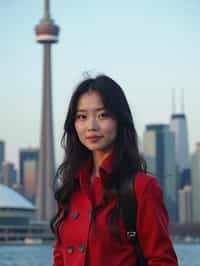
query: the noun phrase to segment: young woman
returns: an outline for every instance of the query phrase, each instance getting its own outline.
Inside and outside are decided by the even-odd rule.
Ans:
[[[138,266],[136,253],[128,236],[123,219],[123,206],[121,198],[121,189],[130,176],[134,176],[133,184],[137,201],[137,209],[136,226],[139,243],[148,266],[178,266],[177,259],[169,236],[168,225],[168,216],[163,201],[161,189],[155,177],[146,174],[145,164],[138,151],[137,136],[130,109],[125,96],[120,86],[112,79],[103,75],[93,78],[89,78],[80,83],[73,93],[64,125],[64,133],[62,141],[65,152],[65,157],[57,172],[55,186],[55,197],[58,204],[58,211],[51,223],[52,229],[56,236],[53,260],[53,266]]]

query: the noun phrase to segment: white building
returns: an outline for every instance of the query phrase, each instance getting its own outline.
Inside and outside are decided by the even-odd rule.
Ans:
[[[179,190],[178,193],[178,200],[179,218],[179,223],[184,224],[193,222],[192,221],[192,190],[191,186],[187,185],[184,188]]]

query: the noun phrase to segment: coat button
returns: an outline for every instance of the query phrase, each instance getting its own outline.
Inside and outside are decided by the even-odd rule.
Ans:
[[[67,248],[67,252],[71,254],[71,252],[72,254],[74,250],[73,246],[69,245]]]
[[[74,212],[73,211],[72,216],[73,219],[77,219],[79,217],[79,213],[78,212]]]
[[[86,248],[85,245],[81,244],[80,243],[79,248],[80,252],[85,252]]]

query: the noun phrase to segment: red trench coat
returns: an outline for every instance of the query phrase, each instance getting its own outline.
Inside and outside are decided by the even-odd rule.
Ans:
[[[90,213],[93,206],[100,203],[102,198],[102,179],[108,178],[112,171],[111,166],[111,159],[107,158],[103,162],[100,168],[100,177],[95,177],[91,188],[89,185],[89,174],[91,165],[90,161],[86,162],[77,177],[80,179],[80,191],[75,192],[72,197],[69,214],[65,220],[60,226],[61,245],[56,240],[53,255],[53,266],[136,266],[136,256],[132,246],[126,234],[126,230],[121,220],[119,231],[122,238],[122,243],[112,236],[106,224],[106,216],[115,203],[115,197],[110,194],[110,202],[96,217],[96,230],[91,222]],[[144,255],[148,262],[148,266],[177,266],[178,264],[176,255],[169,237],[168,224],[168,215],[163,202],[162,192],[156,178],[143,173],[137,173],[135,181],[135,189],[137,200],[137,230],[138,236]]]

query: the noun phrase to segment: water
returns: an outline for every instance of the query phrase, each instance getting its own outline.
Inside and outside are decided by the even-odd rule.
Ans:
[[[24,246],[0,246],[0,266],[52,266],[52,246],[48,245]],[[200,245],[187,244],[180,244],[175,246],[176,252],[178,256],[179,260],[179,266],[200,266]]]
[[[0,266],[51,266],[52,264],[52,246],[46,245],[35,245],[25,246],[21,245],[15,246],[10,245],[8,246],[0,246]]]

